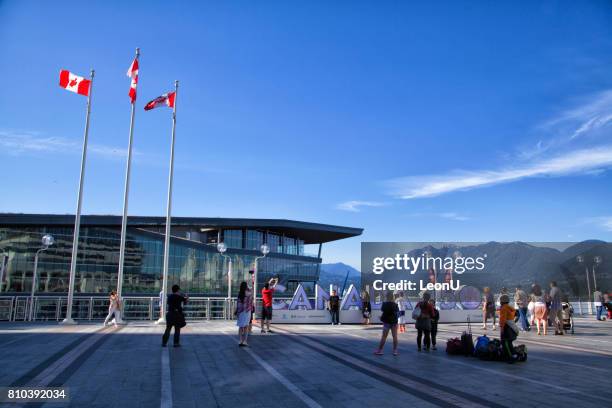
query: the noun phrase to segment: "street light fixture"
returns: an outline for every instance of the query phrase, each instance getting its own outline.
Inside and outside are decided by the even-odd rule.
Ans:
[[[254,312],[256,312],[257,300],[257,276],[258,264],[258,260],[262,258],[265,258],[266,256],[270,251],[270,247],[266,244],[265,243],[260,246],[260,250],[262,254],[262,256],[260,256],[256,257],[254,261],[253,287],[254,297],[253,295],[254,308]]]
[[[54,238],[51,234],[47,234],[42,237],[42,248],[38,249],[35,255],[32,282],[32,287],[30,299],[30,303],[29,320],[31,321],[33,320],[34,300],[34,296],[37,284],[36,282],[37,278],[37,271],[39,255],[41,252],[45,251],[54,244]]]

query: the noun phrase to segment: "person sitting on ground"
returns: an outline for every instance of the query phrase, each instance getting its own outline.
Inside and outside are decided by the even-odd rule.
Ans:
[[[339,319],[340,299],[337,294],[336,290],[332,290],[331,294],[328,301],[328,309],[331,315],[331,324],[336,325],[340,324]]]
[[[422,350],[421,344],[422,340],[426,351],[430,351],[431,337],[431,320],[434,315],[434,310],[431,304],[429,303],[431,296],[428,292],[424,292],[422,300],[415,307],[420,309],[420,314],[415,319],[415,327],[417,330],[417,341],[418,351]]]
[[[180,331],[186,324],[182,308],[182,304],[188,302],[188,296],[183,295],[179,292],[181,288],[177,285],[172,285],[172,294],[168,295],[167,302],[166,329],[162,338],[162,347],[166,347],[172,327],[174,327],[174,336],[173,341],[174,347],[180,347]]]
[[[517,358],[512,343],[516,337],[516,334],[511,326],[517,327],[514,322],[515,316],[515,310],[509,303],[509,296],[504,294],[500,296],[500,316],[499,320],[500,332],[500,336],[505,357],[509,362],[513,362]]]
[[[264,288],[262,290],[262,312],[261,333],[267,332],[271,333],[270,327],[270,323],[272,318],[272,298],[275,291],[276,284],[278,283],[278,278],[273,278],[264,284]],[[267,327],[267,330],[264,328]]]
[[[391,331],[393,340],[393,355],[398,356],[398,321],[399,309],[397,303],[394,301],[393,292],[386,292],[385,301],[381,306],[381,311],[382,313],[380,318],[383,325],[383,329],[378,347],[373,354],[378,355],[383,355],[383,350],[389,331]]]
[[[369,325],[370,321],[371,311],[371,305],[370,296],[367,290],[363,290],[361,295],[362,307],[362,315],[363,319],[362,324],[367,325]]]
[[[430,303],[433,309],[433,315],[431,319],[431,338],[432,348],[433,350],[437,350],[436,345],[436,339],[438,328],[438,324],[440,316],[439,310],[436,307],[436,302],[433,298],[432,300],[431,298]]]

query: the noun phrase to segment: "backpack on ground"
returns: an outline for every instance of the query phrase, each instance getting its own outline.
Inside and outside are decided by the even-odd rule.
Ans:
[[[467,319],[468,325],[467,331],[464,331],[461,336],[461,342],[464,355],[469,356],[474,354],[474,345],[471,326],[469,315]]]
[[[522,362],[526,361],[527,359],[527,349],[526,345],[522,344],[515,347],[514,347],[516,355],[517,355],[517,361]]]
[[[502,361],[504,358],[503,347],[501,341],[498,339],[493,339],[489,341],[488,347],[488,351],[483,358],[484,360],[497,361]]]
[[[462,355],[464,352],[462,341],[459,338],[455,337],[456,338],[448,339],[446,349],[447,354],[454,355]]]
[[[488,356],[489,352],[489,347],[490,339],[485,335],[478,337],[474,348],[474,355],[477,357],[481,358],[485,358]]]

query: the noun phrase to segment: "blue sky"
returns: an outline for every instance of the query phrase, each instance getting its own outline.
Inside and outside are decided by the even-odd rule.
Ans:
[[[324,262],[342,261],[358,267],[360,241],[472,241],[495,240],[562,241],[612,237],[612,5],[608,2],[387,2],[151,2],[101,2],[59,7],[49,2],[0,2],[0,75],[4,79],[0,107],[0,157],[4,170],[0,212],[74,213],[86,99],[58,88],[58,71],[63,68],[85,75],[92,67],[96,69],[83,213],[120,214],[129,123],[128,79],[125,75],[137,45],[142,51],[129,214],[164,215],[171,118],[169,110],[142,111],[145,102],[172,88],[174,79],[180,79],[173,215],[284,218],[366,228],[364,236],[324,246]]]

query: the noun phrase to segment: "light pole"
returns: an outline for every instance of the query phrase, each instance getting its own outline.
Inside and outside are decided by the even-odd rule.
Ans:
[[[584,257],[581,255],[577,255],[576,259],[579,264],[585,264],[585,273],[587,285],[587,301],[588,305],[589,313],[592,313],[592,305],[590,300],[591,294],[590,282],[589,277],[589,273],[588,266],[586,265]]]
[[[594,262],[592,269],[593,281],[594,287],[594,291],[598,291],[597,290],[596,274],[595,271],[597,266],[602,263],[603,260],[601,256],[595,256],[593,260]]]
[[[2,256],[0,259],[1,262],[0,267],[0,293],[2,292],[2,288],[4,281],[4,276],[6,264],[8,263],[8,257],[9,257],[8,253],[5,249],[4,247],[0,247],[0,250],[2,254]],[[1,239],[4,240],[5,236],[4,232],[1,236]]]
[[[232,258],[228,255],[224,255],[227,250],[227,245],[221,242],[217,244],[217,249],[221,256],[228,260],[228,266],[227,279],[228,287],[227,296],[228,314],[228,318],[231,314],[231,295],[232,273]]]
[[[255,258],[254,263],[254,277],[253,288],[254,296],[253,294],[254,309],[253,309],[256,316],[257,294],[257,278],[258,272],[257,274],[258,266],[258,260],[265,257],[270,251],[270,247],[266,244],[262,244],[260,248],[262,255]]]
[[[31,291],[30,302],[29,321],[33,321],[34,297],[35,291],[36,289],[37,271],[39,255],[41,252],[45,251],[54,244],[54,236],[47,234],[42,237],[42,248],[38,249],[35,255],[32,282],[32,287]]]

